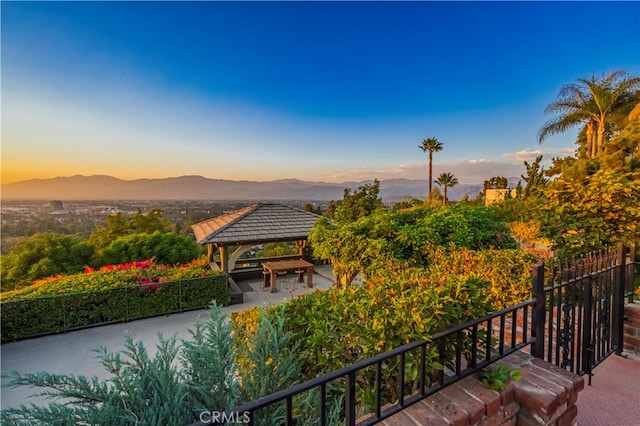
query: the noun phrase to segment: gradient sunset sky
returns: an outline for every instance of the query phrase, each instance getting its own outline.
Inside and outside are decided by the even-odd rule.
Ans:
[[[577,130],[537,143],[538,128],[551,117],[543,113],[563,84],[620,68],[637,75],[640,70],[640,2],[256,2],[1,2],[2,183],[38,178],[102,174],[128,179],[200,175],[211,178],[262,181],[289,178],[334,182],[394,177],[427,178],[427,156],[417,147],[423,138],[438,137],[445,149],[434,157],[434,173],[453,172],[461,183],[479,183],[492,176],[518,176],[524,172],[523,162],[543,153],[546,159],[573,154]]]

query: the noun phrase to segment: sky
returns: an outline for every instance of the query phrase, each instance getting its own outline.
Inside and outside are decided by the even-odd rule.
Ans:
[[[518,176],[524,172],[524,161],[574,155],[577,129],[537,142],[538,129],[553,116],[543,113],[563,85],[621,68],[634,75],[640,72],[640,2],[65,2],[1,2],[1,183],[75,175],[111,175],[125,180],[196,175],[220,179],[267,181],[292,178],[310,181],[341,182],[396,178],[427,179],[428,156],[419,147],[423,139],[437,137],[444,149],[434,155],[434,174],[452,172],[461,183],[479,183],[493,176]]]

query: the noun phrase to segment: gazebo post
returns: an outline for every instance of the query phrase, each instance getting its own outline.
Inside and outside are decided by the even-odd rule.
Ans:
[[[223,245],[219,248],[220,252],[221,268],[223,272],[227,273],[229,272],[228,251],[227,246]]]
[[[296,244],[299,250],[299,255],[302,256],[304,255],[304,249],[306,245],[306,240],[296,240]]]

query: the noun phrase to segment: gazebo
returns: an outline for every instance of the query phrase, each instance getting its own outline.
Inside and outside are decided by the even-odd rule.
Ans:
[[[280,204],[264,203],[257,203],[242,209],[200,222],[191,226],[198,243],[207,247],[209,261],[213,264],[216,251],[220,252],[220,262],[218,266],[223,272],[232,273],[236,268],[236,262],[242,254],[259,244],[273,242],[294,241],[300,251],[297,257],[301,258],[307,241],[308,234],[314,224],[321,216],[316,214]],[[229,246],[237,246],[233,253],[229,253]]]

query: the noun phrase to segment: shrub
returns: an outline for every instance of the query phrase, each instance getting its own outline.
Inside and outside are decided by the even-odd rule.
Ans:
[[[2,301],[31,298],[89,291],[101,291],[116,288],[147,285],[153,289],[151,284],[212,275],[218,274],[209,269],[206,260],[200,259],[185,265],[173,266],[158,264],[151,259],[114,265],[106,265],[96,270],[86,266],[84,272],[71,275],[57,275],[32,282],[30,286],[0,294]]]
[[[119,237],[108,245],[102,253],[102,264],[117,264],[138,261],[153,258],[156,262],[164,264],[176,264],[187,263],[195,259],[199,256],[200,251],[198,246],[193,239],[187,236],[170,233],[162,233],[157,231],[150,234],[136,234]]]
[[[531,298],[532,278],[532,268],[538,259],[537,255],[514,249],[490,250],[470,250],[465,248],[453,247],[448,248],[431,246],[426,251],[429,262],[426,273],[434,280],[440,280],[452,275],[464,279],[472,277],[477,277],[490,283],[486,296],[488,302],[492,304],[495,310],[503,309]]]
[[[261,398],[277,390],[289,387],[300,379],[300,361],[291,342],[293,335],[283,329],[284,318],[281,311],[274,311],[272,318],[259,320],[250,344],[241,350],[254,366],[248,369],[237,369],[230,325],[218,306],[212,304],[209,321],[198,321],[194,330],[189,330],[190,338],[182,340],[181,348],[174,337],[166,339],[160,334],[153,358],[142,342],[135,342],[129,334],[125,336],[125,351],[110,353],[103,346],[97,350],[99,360],[110,376],[102,382],[95,377],[64,375],[42,372],[22,374],[17,372],[3,373],[3,381],[9,387],[28,386],[39,388],[38,394],[54,401],[45,406],[26,405],[2,410],[1,418],[2,424],[51,424],[184,425],[200,420],[206,422],[211,420],[211,413],[232,410],[238,404]],[[314,392],[293,399],[293,413],[296,424],[305,425],[317,424],[319,407]],[[240,420],[251,419],[253,424],[267,426],[285,422],[284,403],[252,413],[236,413]],[[339,424],[342,411],[340,399],[327,399],[328,424]]]
[[[292,300],[282,307],[286,320],[283,330],[296,333],[292,343],[300,348],[299,357],[302,361],[302,377],[306,380],[418,339],[428,339],[432,334],[473,318],[487,314],[492,309],[486,300],[488,283],[476,277],[463,279],[452,277],[438,281],[428,280],[424,269],[418,268],[397,269],[389,264],[389,269],[381,271],[379,275],[370,278],[365,285],[330,289],[326,291],[308,294]],[[231,315],[234,329],[234,341],[237,348],[246,346],[261,316],[271,317],[275,308],[261,308]],[[407,366],[409,383],[413,386],[418,376],[417,353],[409,356]],[[394,361],[390,361],[384,379],[393,399],[395,391]],[[440,368],[435,349],[427,355],[433,371]],[[369,389],[373,389],[373,375],[358,378],[358,383],[368,383]],[[250,360],[239,358],[238,366],[246,365]]]
[[[377,270],[390,259],[418,267],[426,265],[429,259],[425,254],[425,247],[433,245],[481,250],[493,248],[516,248],[515,240],[509,236],[509,231],[504,223],[496,219],[494,209],[482,206],[455,205],[446,208],[418,207],[400,211],[380,210],[354,221],[343,223],[334,223],[324,220],[317,221],[309,234],[309,240],[313,248],[315,257],[332,263],[337,278],[343,284],[349,284],[358,273],[368,274]]]
[[[86,273],[63,277],[54,277],[36,282],[32,286],[2,294],[0,317],[3,325],[2,342],[10,341],[42,334],[55,333],[105,323],[127,321],[186,310],[207,307],[213,300],[220,304],[229,304],[230,300],[226,274],[204,269],[201,261],[178,267],[168,267],[148,261],[120,265],[108,265],[97,271],[87,268]]]
[[[141,341],[135,342],[129,334],[125,338],[125,351],[110,354],[103,346],[97,350],[99,361],[110,375],[109,379],[102,382],[95,377],[61,375],[44,372],[21,374],[17,372],[3,373],[10,387],[33,386],[40,388],[41,394],[55,400],[44,407],[31,405],[2,410],[2,424],[108,424],[127,425],[150,424],[183,425],[195,422],[204,411],[231,409],[237,389],[230,330],[223,314],[215,304],[211,309],[209,322],[197,324],[189,340],[184,340],[181,349],[175,337],[165,339],[160,333],[155,356],[151,356]]]
[[[27,285],[34,280],[58,274],[64,274],[80,272],[91,262],[94,251],[94,247],[71,236],[52,233],[37,234],[18,244],[6,255],[2,257],[1,280],[2,291],[7,291]]]

